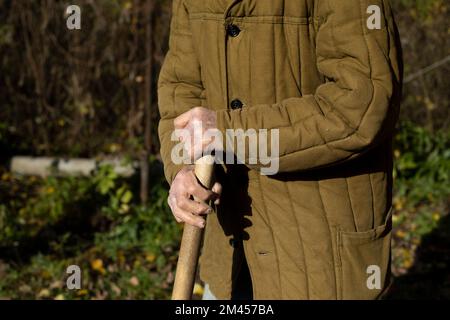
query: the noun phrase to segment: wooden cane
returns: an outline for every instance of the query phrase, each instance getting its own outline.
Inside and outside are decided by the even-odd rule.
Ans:
[[[203,229],[187,224],[185,224],[180,248],[178,261],[177,265],[174,285],[172,295],[172,300],[191,300],[194,285],[200,249],[201,240],[203,233]],[[212,188],[213,180],[214,156],[205,156],[196,161],[194,171],[196,176],[199,181],[205,188],[210,189]]]

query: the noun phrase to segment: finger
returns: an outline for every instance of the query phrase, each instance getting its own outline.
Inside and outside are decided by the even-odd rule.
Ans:
[[[217,205],[220,204],[220,197],[222,193],[222,185],[220,183],[216,182],[213,186],[212,188],[212,192],[214,192],[217,196],[216,200],[213,203]]]
[[[177,129],[182,129],[185,127],[186,127],[190,120],[191,116],[191,111],[187,111],[176,118],[174,120],[174,128]]]
[[[215,194],[221,195],[222,191],[222,186],[219,182],[215,182],[212,188],[212,192],[217,193]]]
[[[205,204],[194,201],[191,200],[187,198],[183,198],[178,201],[178,205],[181,209],[191,213],[195,215],[209,214],[212,212],[212,208]]]
[[[214,198],[214,193],[211,191],[206,189],[198,183],[196,178],[195,177],[195,182],[191,184],[190,185],[187,190],[191,196],[192,195],[197,201],[203,201],[205,202]]]
[[[167,202],[175,219],[178,223],[181,223],[183,221],[180,218],[175,215],[175,209],[174,209],[176,206],[176,197],[174,195],[170,195],[170,193],[167,199]]]
[[[205,220],[199,216],[196,216],[178,207],[176,207],[174,211],[174,215],[186,223],[200,228],[204,228],[205,224]]]
[[[176,197],[173,195],[169,195],[169,197],[167,199],[168,204],[174,217],[177,222],[178,223],[184,222],[178,216],[177,217],[175,213],[176,203]]]

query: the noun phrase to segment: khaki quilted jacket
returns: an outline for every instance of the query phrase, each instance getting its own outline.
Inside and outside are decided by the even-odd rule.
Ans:
[[[397,119],[402,75],[398,35],[388,0],[174,0],[169,47],[158,81],[158,101],[161,118],[159,132],[166,177],[170,183],[181,167],[171,162],[173,119],[194,106],[203,106],[217,111],[218,127],[223,133],[226,129],[279,129],[279,174],[268,176],[260,174],[261,165],[216,165],[216,175],[224,188],[221,203],[208,218],[200,264],[200,275],[218,298],[229,299],[245,254],[250,271],[255,299],[374,299],[386,292],[390,277],[390,265],[392,162],[391,140]],[[370,4],[380,7],[380,28],[368,28],[367,21],[371,15],[368,11]]]

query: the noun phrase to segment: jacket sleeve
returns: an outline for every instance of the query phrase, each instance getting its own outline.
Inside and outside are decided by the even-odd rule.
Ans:
[[[279,172],[288,172],[306,170],[335,164],[358,156],[381,141],[394,129],[397,112],[392,103],[399,87],[400,77],[394,38],[396,34],[388,0],[316,0],[316,15],[319,21],[316,38],[317,67],[326,80],[313,94],[287,99],[275,104],[249,106],[239,110],[219,110],[217,114],[218,128],[225,134],[225,129],[279,129]],[[378,5],[381,10],[381,29],[368,30],[367,23],[369,16],[366,9],[373,4]],[[254,169],[260,169],[262,164],[248,165]],[[247,149],[245,157],[249,154]]]
[[[201,79],[200,66],[193,47],[192,35],[190,30],[188,14],[183,0],[173,0],[172,16],[169,39],[169,48],[162,66],[158,80],[158,105],[161,118],[158,128],[158,132],[161,145],[160,153],[164,166],[164,170],[167,181],[171,183],[183,165],[174,163],[171,159],[171,155],[172,147],[177,143],[171,141],[171,136],[174,129],[173,124],[173,120],[179,115],[196,106],[205,106],[205,101],[204,90]]]

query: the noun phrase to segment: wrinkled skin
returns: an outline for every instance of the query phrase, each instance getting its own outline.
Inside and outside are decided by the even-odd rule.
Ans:
[[[219,204],[221,191],[222,187],[219,183],[215,183],[211,191],[204,188],[198,181],[194,173],[194,166],[187,166],[180,170],[180,171],[176,176],[172,184],[169,192],[168,203],[177,222],[181,223],[183,222],[203,229],[205,225],[205,219],[201,217],[201,215],[212,213],[212,208],[204,202],[212,200],[215,204]],[[194,197],[200,201],[192,200]]]
[[[182,222],[202,228],[205,226],[205,219],[200,216],[212,213],[212,208],[205,203],[211,200],[216,204],[219,204],[222,186],[216,182],[211,191],[204,188],[198,181],[194,173],[194,166],[187,166],[179,171],[171,185],[168,199],[168,203],[177,222]],[[188,154],[192,160],[197,159],[204,149],[212,141],[203,141],[203,133],[208,130],[216,130],[216,113],[205,108],[201,107],[196,107],[174,119],[174,125],[175,129],[184,129],[188,135],[179,137],[181,142],[187,142],[182,139],[192,139],[190,144],[188,144]],[[197,125],[197,129],[201,124],[202,132],[196,132],[201,133],[202,137],[196,145],[193,143],[194,131]],[[198,201],[193,200],[195,197]]]
[[[214,137],[214,133],[219,133],[217,126],[216,112],[202,107],[195,107],[177,117],[174,121],[174,130],[183,131],[178,133],[179,140],[184,143],[184,147],[188,158],[193,163],[194,161],[202,156],[203,152],[207,151],[208,148],[216,150],[222,150],[223,148],[220,141],[215,141]]]

